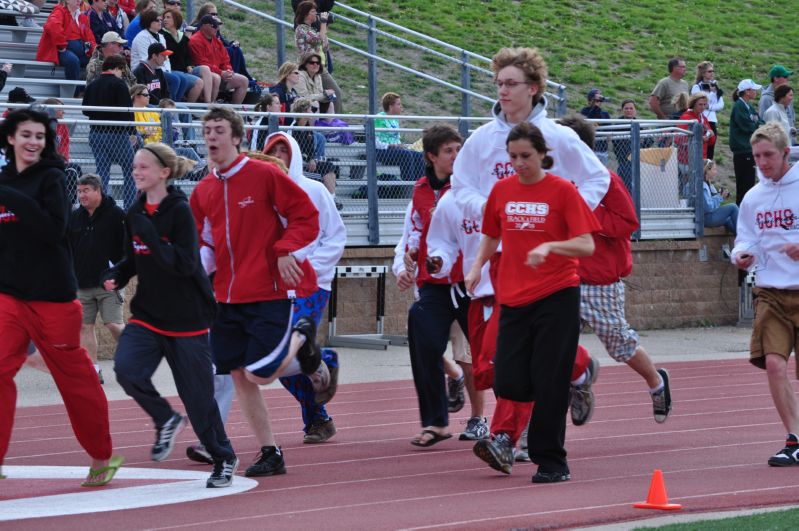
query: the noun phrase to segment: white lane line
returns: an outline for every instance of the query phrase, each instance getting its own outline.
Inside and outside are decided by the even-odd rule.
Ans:
[[[13,499],[0,502],[0,521],[94,513],[173,504],[232,495],[250,490],[258,486],[258,481],[236,475],[231,487],[209,489],[204,486],[209,472],[143,468],[123,468],[115,476],[114,482],[121,480],[156,480],[160,483],[108,489],[97,488],[87,489],[74,493]],[[86,475],[88,467],[32,466],[4,466],[3,471],[7,478],[3,480],[4,488],[12,488],[15,479],[64,479],[75,480],[78,484]]]

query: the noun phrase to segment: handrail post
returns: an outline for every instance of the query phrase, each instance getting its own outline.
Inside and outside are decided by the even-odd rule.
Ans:
[[[368,21],[368,33],[367,37],[368,51],[370,55],[368,62],[368,112],[373,115],[377,113],[377,63],[374,57],[377,53],[376,33],[375,32],[376,22],[370,14]]]
[[[467,91],[471,90],[470,87],[470,80],[469,57],[465,50],[461,50],[461,87]],[[466,92],[462,92],[462,101],[461,116],[470,116],[470,95]]]
[[[283,24],[276,24],[277,28],[276,42],[277,64],[278,69],[285,61],[285,29]],[[283,21],[285,17],[284,0],[276,0],[276,18]]]
[[[279,117],[273,113],[268,116],[268,133],[270,135],[279,131]]]
[[[469,121],[463,118],[465,117],[460,117],[458,120],[458,130],[460,134],[464,139],[468,138],[469,134]]]
[[[703,183],[704,179],[703,156],[704,128],[702,122],[698,122],[692,125],[692,137],[689,143],[690,152],[689,157],[690,171],[689,173],[691,182],[687,188],[693,192],[693,198],[689,198],[689,206],[692,201],[695,212],[695,233],[696,237],[700,237],[704,235],[704,216]]]
[[[639,221],[639,227],[633,234],[632,238],[638,241],[641,237],[641,192],[640,157],[640,124],[632,120],[630,132],[631,136],[630,141],[631,171],[631,186],[632,188],[631,193],[634,203],[637,218]]]
[[[374,122],[374,118],[368,117],[365,121],[364,125],[365,133],[366,157],[367,194],[368,214],[367,226],[368,230],[368,240],[371,245],[378,245],[380,240],[379,231],[378,200],[377,187],[377,166],[375,142],[376,136]]]
[[[193,20],[194,18],[195,10],[194,12],[193,0],[187,0],[186,3],[186,19],[185,19],[187,23]]]
[[[566,93],[565,86],[560,85],[558,89],[559,103],[558,101],[557,112],[559,117],[565,116],[568,113],[567,108]]]
[[[169,146],[173,146],[173,124],[172,126],[173,118],[172,113],[166,110],[162,110],[161,115],[162,137],[162,142]]]

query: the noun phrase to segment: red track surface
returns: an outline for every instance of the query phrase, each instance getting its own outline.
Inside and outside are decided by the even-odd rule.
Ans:
[[[567,528],[661,516],[662,512],[634,509],[631,504],[645,500],[653,470],[663,469],[670,501],[683,504],[683,512],[703,512],[795,503],[799,479],[795,470],[769,468],[765,460],[780,447],[784,431],[771,403],[764,374],[743,360],[676,363],[669,365],[675,408],[667,423],[658,426],[651,417],[651,403],[642,380],[625,366],[605,366],[595,387],[598,403],[592,422],[578,429],[570,425],[566,437],[573,480],[558,485],[534,485],[529,482],[535,466],[517,463],[510,477],[492,471],[471,453],[471,443],[451,439],[428,449],[416,449],[408,441],[419,430],[415,393],[411,381],[343,385],[330,408],[339,431],[335,438],[322,445],[302,445],[298,407],[284,390],[268,390],[266,394],[273,425],[286,456],[288,475],[260,479],[258,487],[245,493],[197,502],[94,514],[0,522],[0,528],[29,529],[88,529],[112,526],[116,529],[224,528],[228,531],[236,529],[380,529],[425,528],[499,529],[541,527]],[[61,405],[19,409],[6,465],[85,465],[88,460],[75,441]],[[184,431],[170,460],[153,464],[147,456],[155,433],[147,418],[131,400],[110,403],[115,452],[125,456],[129,467],[206,470],[183,457],[186,445],[194,440],[191,430]],[[78,491],[74,482],[12,479],[1,482],[0,500]],[[256,443],[235,404],[227,428],[245,466],[257,451]],[[468,406],[450,420],[453,432],[459,431],[468,415]],[[114,480],[113,487],[140,485],[142,481]]]

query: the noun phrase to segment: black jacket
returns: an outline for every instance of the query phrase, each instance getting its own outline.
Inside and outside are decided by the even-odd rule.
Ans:
[[[74,273],[67,231],[70,207],[65,184],[64,164],[61,160],[45,159],[17,173],[14,163],[7,164],[0,174],[0,292],[24,300],[59,302],[68,302],[75,299],[77,286]]]
[[[196,226],[185,194],[170,185],[168,195],[160,204],[153,216],[149,216],[144,207],[145,196],[140,197],[130,208],[126,216],[127,247],[125,258],[103,275],[103,280],[115,279],[120,289],[135,275],[139,276],[136,293],[131,302],[131,319],[141,321],[161,330],[173,332],[188,332],[201,330],[209,327],[215,317],[216,305],[211,286],[200,261]]]
[[[82,102],[83,106],[98,106],[132,108],[132,102],[127,84],[121,79],[112,74],[104,73],[87,85]],[[106,111],[84,110],[83,113],[91,120],[125,121],[130,122],[135,121],[133,113],[126,111]],[[91,130],[106,131],[121,131],[135,136],[136,131],[133,126],[100,126],[90,125]]]
[[[133,74],[136,78],[137,82],[146,86],[149,94],[149,104],[157,106],[162,98],[171,98],[170,87],[162,69],[160,68],[153,70],[147,62],[143,61],[133,70]]]
[[[172,71],[188,72],[188,66],[194,66],[192,62],[189,46],[189,38],[184,32],[180,41],[176,41],[172,34],[165,30],[160,32],[164,37],[167,49],[173,52],[169,59]]]
[[[125,214],[112,198],[104,195],[102,201],[92,215],[82,206],[72,212],[70,217],[69,232],[75,272],[79,288],[86,289],[100,287],[101,274],[109,268],[109,263],[114,264],[120,261],[124,255],[125,243]]]

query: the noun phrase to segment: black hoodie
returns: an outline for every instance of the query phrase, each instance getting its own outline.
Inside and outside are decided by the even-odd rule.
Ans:
[[[18,173],[13,161],[6,165],[0,174],[0,292],[24,300],[58,302],[69,302],[76,298],[76,284],[67,232],[70,207],[65,185],[64,163],[60,160],[44,159]]]
[[[214,319],[216,307],[211,285],[201,264],[195,223],[185,193],[170,185],[167,194],[151,217],[144,208],[146,196],[142,195],[129,209],[126,216],[127,246],[125,259],[103,274],[103,280],[115,279],[119,288],[123,288],[134,275],[138,275],[138,285],[131,303],[132,320],[137,320],[163,331],[174,332],[192,332],[208,328]]]
[[[69,227],[69,235],[74,262],[74,266],[79,288],[84,289],[100,287],[100,275],[109,268],[109,263],[114,264],[123,258],[125,250],[125,231],[124,227],[125,213],[110,196],[103,195],[101,202],[92,215],[82,206],[71,212]]]

